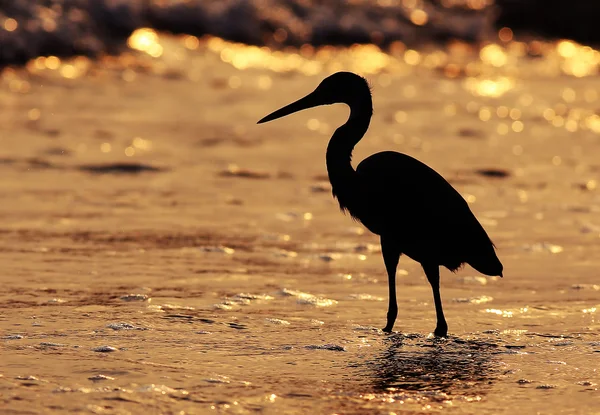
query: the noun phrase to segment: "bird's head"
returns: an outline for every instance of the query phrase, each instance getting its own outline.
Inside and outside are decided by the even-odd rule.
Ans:
[[[302,110],[322,105],[328,105],[338,103],[344,103],[352,107],[360,104],[361,100],[368,99],[370,107],[371,94],[369,85],[365,79],[351,72],[338,72],[324,79],[315,90],[306,96],[262,118],[258,123],[263,123],[289,115]]]

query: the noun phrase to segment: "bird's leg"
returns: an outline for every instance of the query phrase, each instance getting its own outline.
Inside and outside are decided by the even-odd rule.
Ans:
[[[396,296],[396,271],[401,253],[400,249],[395,242],[385,238],[382,235],[381,240],[382,253],[388,277],[389,293],[389,302],[387,316],[387,323],[383,331],[386,332],[391,332],[397,316],[398,310]]]
[[[444,316],[440,292],[440,286],[439,265],[423,265],[423,268],[428,280],[432,287],[434,299],[437,321],[436,328],[433,335],[440,337],[447,337],[448,327]]]

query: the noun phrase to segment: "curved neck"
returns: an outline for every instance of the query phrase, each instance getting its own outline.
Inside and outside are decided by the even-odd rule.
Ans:
[[[343,186],[348,180],[352,178],[355,172],[351,164],[352,156],[352,152],[355,146],[362,138],[368,129],[372,113],[372,103],[370,95],[368,96],[349,104],[351,112],[348,121],[336,130],[329,142],[326,155],[326,159],[329,178],[334,190],[334,195],[336,192],[335,187]]]

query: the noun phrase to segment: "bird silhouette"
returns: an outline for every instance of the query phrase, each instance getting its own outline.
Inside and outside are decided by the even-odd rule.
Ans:
[[[398,313],[395,278],[400,255],[404,254],[421,264],[433,291],[437,322],[434,334],[441,337],[447,337],[448,326],[444,316],[440,292],[439,266],[443,266],[454,272],[466,262],[481,273],[490,276],[502,276],[503,267],[495,252],[495,246],[462,197],[442,176],[423,163],[405,154],[389,151],[377,153],[363,160],[354,171],[351,162],[353,149],[367,131],[373,112],[371,90],[365,79],[351,72],[338,72],[324,79],[312,93],[262,118],[258,123],[264,123],[306,109],[322,105],[341,103],[350,106],[350,116],[346,123],[337,129],[329,141],[326,154],[326,164],[334,198],[338,199],[341,210],[347,212],[372,232],[380,236],[382,255],[388,276],[389,290],[389,301],[386,326],[382,331],[391,332]]]

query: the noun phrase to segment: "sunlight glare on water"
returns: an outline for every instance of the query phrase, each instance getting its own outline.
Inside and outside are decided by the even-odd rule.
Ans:
[[[598,246],[600,235],[598,187],[598,50],[570,41],[524,41],[502,27],[496,40],[478,45],[457,41],[433,47],[357,45],[347,48],[308,45],[280,50],[237,43],[212,36],[168,35],[145,27],[132,32],[125,53],[100,58],[36,56],[22,68],[4,68],[1,73],[0,118],[6,131],[0,150],[1,183],[0,296],[1,397],[6,412],[111,413],[382,413],[587,413],[598,404],[599,319]],[[258,129],[255,124],[264,114],[313,90],[324,75],[337,70],[357,71],[371,79],[375,109],[369,133],[356,149],[356,162],[379,150],[408,152],[435,168],[455,186],[493,239],[505,267],[504,278],[486,278],[467,266],[456,274],[442,270],[442,294],[450,327],[448,340],[430,336],[436,320],[431,292],[420,266],[403,255],[397,275],[399,314],[396,333],[382,333],[387,304],[387,282],[378,238],[340,213],[332,197],[325,164],[326,137],[338,127],[335,109],[319,108]],[[421,1],[406,1],[407,15],[418,27],[427,27],[436,17]],[[22,24],[4,19],[3,30],[18,33]],[[493,2],[468,0],[460,3],[475,10]],[[272,35],[283,41],[289,34],[279,31]]]

